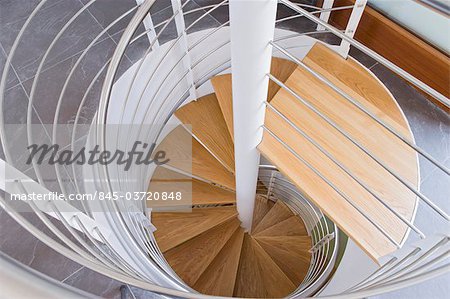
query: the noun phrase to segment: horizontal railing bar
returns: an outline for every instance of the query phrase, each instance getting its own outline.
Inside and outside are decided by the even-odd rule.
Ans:
[[[336,165],[367,191],[379,202],[409,227],[415,231],[422,239],[426,237],[425,236],[422,231],[421,231],[402,215],[399,213],[387,203],[370,188],[366,183],[361,180],[355,175],[345,166],[339,161],[330,153],[326,150],[317,142],[307,134],[295,124],[268,102],[266,100],[265,104],[280,117],[285,121],[300,134],[305,138],[315,147],[321,152]]]
[[[344,293],[348,293],[352,292],[356,290],[359,290],[371,285],[376,281],[380,279],[384,275],[389,275],[389,272],[392,271],[397,268],[404,264],[410,259],[420,252],[421,248],[420,247],[416,247],[416,248],[406,255],[397,263],[387,270],[380,274],[380,272],[378,271],[375,272],[370,276],[363,281],[345,291],[344,292]],[[387,264],[391,264],[391,261],[397,261],[398,259],[397,257],[393,257]],[[385,267],[381,267],[379,270],[380,270]]]
[[[446,244],[447,244],[450,238],[447,236],[441,239],[441,240],[419,257],[403,268],[385,277],[381,280],[376,281],[363,288],[372,288],[381,285],[385,281],[392,281],[400,276],[405,273],[411,270],[417,265],[431,256],[438,250]]]
[[[394,128],[393,127],[377,117],[374,113],[365,107],[363,105],[341,89],[328,79],[322,75],[311,68],[303,62],[277,44],[271,41],[271,45],[288,57],[304,69],[310,73],[316,78],[325,84],[347,100],[361,111],[367,115],[384,128],[398,138],[404,143],[413,149],[424,157],[448,175],[450,175],[450,171],[443,165],[426,152],[412,142],[407,139]]]
[[[404,79],[430,95],[435,98],[440,102],[447,107],[450,107],[450,100],[440,93],[402,69],[374,51],[370,49],[361,43],[353,39],[342,33],[336,28],[327,23],[313,15],[310,14],[305,10],[295,5],[291,2],[286,0],[278,0],[282,3],[293,10],[301,14],[305,15],[305,17],[329,30],[331,32],[349,43],[364,53],[396,73]]]
[[[303,104],[324,120],[335,129],[376,162],[386,170],[392,175],[400,182],[420,198],[429,206],[449,222],[450,217],[439,207],[433,203],[433,202],[420,192],[415,189],[410,183],[406,181],[399,175],[382,161],[375,156],[367,149],[363,146],[358,143],[355,139],[348,134],[339,126],[332,120],[321,112],[309,101],[300,96],[290,88],[271,74],[268,74],[269,78],[291,94],[293,96]]]
[[[350,9],[354,7],[354,5],[350,5],[348,6],[334,7],[330,8],[320,9],[315,11],[309,12],[312,14],[317,14],[325,12],[339,11],[341,10]],[[276,20],[274,24],[278,24],[284,21],[290,20],[302,17],[305,17],[302,15],[293,15],[295,16],[291,16]]]
[[[328,179],[324,176],[315,168],[311,164],[305,160],[299,155],[282,140],[277,136],[268,128],[264,125],[261,127],[267,132],[288,150],[292,154],[300,161],[314,172],[318,176],[330,186],[335,191],[343,198],[354,208],[362,215],[373,225],[392,243],[398,248],[400,248],[400,244],[396,241],[378,224],[369,216],[363,211],[350,199],[348,197],[345,193],[340,190]]]

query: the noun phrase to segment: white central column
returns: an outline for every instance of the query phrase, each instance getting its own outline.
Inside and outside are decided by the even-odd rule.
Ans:
[[[273,40],[277,5],[277,0],[230,0],[231,53],[232,63],[233,108],[234,126],[235,161],[237,208],[242,225],[245,230],[250,231],[252,221],[260,156],[257,147],[262,138],[262,126],[264,122],[265,108],[264,102],[267,98],[268,88],[268,78],[266,74],[270,72],[270,68],[272,53],[272,48],[269,42]]]

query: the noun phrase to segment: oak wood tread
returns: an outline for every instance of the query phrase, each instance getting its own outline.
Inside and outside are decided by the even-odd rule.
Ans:
[[[183,281],[187,283],[188,285],[193,286],[218,254],[229,239],[239,227],[240,223],[236,216],[234,218],[212,228],[192,239],[166,252],[164,255],[169,264]]]
[[[414,194],[341,134],[298,100],[282,88],[270,103],[287,118],[313,139],[351,172],[407,219],[412,219],[417,201]],[[377,157],[415,186],[418,178],[416,154],[407,146],[334,91],[305,70],[298,67],[286,82],[288,86],[303,98],[309,99],[318,110],[334,122]],[[270,160],[313,202],[352,239],[376,261],[380,258],[396,250],[396,246],[331,187],[266,131],[259,149]],[[267,109],[265,123],[266,127],[337,187],[400,244],[407,233],[407,226],[312,144],[272,110]],[[384,115],[384,109],[393,109],[398,106],[385,103],[387,97],[386,92],[380,100],[384,102],[374,105],[375,98],[372,94],[380,95],[383,91],[374,87],[363,86],[358,80],[358,86],[346,87],[354,94],[359,94],[357,100],[377,115]],[[314,61],[331,67],[322,61],[323,57],[331,57],[341,59],[340,64],[353,63],[344,60],[334,53],[329,54],[329,49],[319,48],[321,52],[325,51],[326,55],[308,60],[308,54],[304,61]],[[384,117],[389,123],[405,130],[393,112],[388,112]],[[352,65],[343,69],[360,73],[365,71]],[[350,84],[346,78],[338,80],[338,85]],[[362,99],[361,94],[370,98],[372,102]],[[372,80],[370,84],[378,83]],[[395,99],[389,98],[395,104]]]
[[[252,230],[253,231],[260,222],[273,206],[274,203],[266,198],[260,195],[256,195],[253,215]]]
[[[238,228],[211,263],[194,285],[193,288],[201,293],[216,296],[224,296],[231,297],[233,294],[238,268],[242,246],[244,238],[244,229]]]
[[[250,235],[245,234],[236,282],[234,293],[234,297],[242,297],[253,298],[257,297],[264,298],[277,298],[286,296],[294,290],[296,286],[292,282],[261,246],[250,236]]]
[[[181,192],[183,198],[179,201],[147,201],[147,207],[152,208],[171,208],[180,206],[184,208],[191,208],[192,205],[227,204],[234,204],[236,201],[235,193],[213,185],[171,170],[163,167],[157,167],[153,175],[148,188],[148,192]]]
[[[276,224],[293,216],[292,212],[282,201],[278,200],[271,209],[267,213],[258,224],[252,233],[256,234],[259,232],[263,231]]]
[[[311,238],[308,236],[254,236],[254,238],[259,244],[269,255],[272,259],[289,278],[294,285],[298,286],[303,280],[309,268],[311,255],[308,251],[311,247]]]
[[[215,91],[216,96],[231,137],[234,141],[233,111],[232,92],[232,78],[231,74],[226,74],[213,77],[211,81]],[[296,64],[288,60],[280,58],[274,57],[273,56],[271,64],[271,73],[281,81],[285,82],[296,68]],[[269,80],[268,95],[268,101],[270,101],[280,88],[279,85]]]
[[[156,151],[164,151],[166,154],[166,158],[170,160],[166,164],[184,172],[206,180],[221,186],[223,186],[231,190],[235,190],[235,182],[234,175],[229,171],[196,140],[184,127],[180,125],[170,132],[162,142],[157,146]]]
[[[176,117],[186,125],[190,125],[194,136],[199,139],[202,144],[231,172],[234,172],[234,146],[219,104],[215,94],[209,94],[187,104],[179,109],[175,113]]]
[[[254,234],[254,236],[268,236],[266,237],[275,236],[307,236],[307,231],[303,222],[298,216],[292,216],[278,223],[273,225],[266,229]]]
[[[157,229],[154,234],[159,247],[163,253],[185,242],[218,225],[228,220],[237,216],[237,212],[235,207],[221,207],[217,208],[208,208],[194,209],[190,212],[164,212],[152,213],[151,218],[152,222]]]

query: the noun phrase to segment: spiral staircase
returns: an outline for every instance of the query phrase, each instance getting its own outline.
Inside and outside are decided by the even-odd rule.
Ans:
[[[352,38],[367,1],[358,0],[350,7],[319,7],[282,0],[269,8],[255,1],[247,7],[226,0],[189,10],[190,1],[171,1],[173,13],[157,25],[151,11],[155,1],[147,0],[133,7],[112,21],[90,41],[75,59],[56,93],[52,127],[36,125],[33,112],[52,78],[45,74],[45,61],[62,38],[97,1],[91,0],[72,15],[52,40],[41,59],[31,86],[26,122],[14,127],[5,113],[5,86],[11,62],[35,17],[45,8],[46,0],[39,3],[23,25],[10,51],[0,85],[1,137],[6,159],[1,163],[5,174],[3,190],[10,194],[48,193],[55,188],[68,198],[70,194],[120,194],[119,200],[96,200],[85,202],[30,202],[27,206],[52,233],[46,234],[28,220],[22,206],[5,198],[0,203],[10,216],[45,244],[79,264],[124,283],[148,290],[157,297],[210,298],[219,296],[253,298],[297,298],[312,297],[359,298],[383,293],[431,279],[449,271],[448,213],[420,191],[419,161],[426,160],[439,171],[449,175],[448,169],[416,144],[408,123],[395,98],[373,73],[348,55],[350,45],[360,50],[448,107],[448,99]],[[52,165],[47,168],[33,160],[32,174],[18,157],[28,146],[45,138],[52,144],[60,143],[73,150],[91,144],[98,144],[100,148],[130,150],[134,139],[153,144],[153,152],[165,152],[168,159],[164,165],[132,165],[128,171],[117,165]],[[127,25],[114,50],[80,91],[74,93],[70,88],[103,35],[126,19]],[[274,31],[263,30],[261,40],[240,44],[253,37],[240,24],[241,14],[261,5],[261,20],[255,19],[254,27],[263,24]],[[426,234],[414,222],[419,204],[430,210],[434,221],[443,221],[442,229]],[[351,17],[344,31],[327,24],[327,13],[334,10],[350,10]],[[224,9],[231,11],[229,20],[214,28],[196,28],[204,18]],[[180,193],[178,200],[128,200],[127,194],[138,192],[145,194]],[[142,40],[149,42],[137,60],[130,64],[131,49]],[[340,276],[342,269],[361,268],[365,276],[350,279]],[[295,32],[282,27],[286,22],[306,20],[309,25]],[[353,249],[365,257],[360,265],[349,265],[348,259],[355,255]],[[232,63],[247,60],[255,66],[247,73],[244,67]],[[253,60],[249,54],[255,45],[265,45]],[[340,289],[332,289],[335,281],[345,281]],[[87,106],[94,107],[94,113],[84,113]]]

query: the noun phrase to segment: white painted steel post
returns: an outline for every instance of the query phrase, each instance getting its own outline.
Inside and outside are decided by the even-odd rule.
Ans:
[[[146,31],[148,30],[147,35],[148,38],[150,43],[156,38],[156,32],[150,13],[145,17],[144,21],[143,19],[143,24]],[[157,41],[154,42],[153,50],[159,47],[159,42]],[[137,5],[141,5],[144,1],[145,0],[136,0]]]
[[[324,11],[320,13],[320,19],[328,23],[330,17],[331,11],[327,10],[329,11]],[[330,9],[333,7],[334,1],[335,0],[324,0],[323,2],[322,9]],[[317,29],[315,30],[321,31],[326,29],[321,25],[317,25]]]
[[[345,31],[345,35],[346,35],[352,38],[354,37],[356,30],[363,14],[365,7],[367,3],[367,0],[356,0],[346,28]],[[346,41],[342,40],[341,44],[339,48],[339,54],[346,59],[348,55],[350,48],[350,43]]]
[[[270,72],[270,68],[272,53],[272,48],[269,42],[273,40],[277,6],[277,0],[230,0],[231,53],[232,61],[232,82],[234,129],[236,189],[237,207],[242,226],[245,230],[250,231],[252,222],[260,157],[257,147],[261,140],[263,131],[261,127],[264,122],[265,110],[264,102],[267,98],[268,88],[268,78],[266,74]]]

